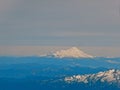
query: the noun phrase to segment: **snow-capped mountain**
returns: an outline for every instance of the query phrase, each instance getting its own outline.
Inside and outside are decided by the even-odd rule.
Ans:
[[[54,53],[53,52],[53,56],[61,58],[67,57],[78,58],[92,58],[93,56],[87,54],[82,51],[76,47],[71,47],[73,48],[70,48],[66,50],[61,50]]]
[[[84,83],[94,83],[99,82],[103,83],[106,82],[110,84],[115,83],[119,85],[120,85],[120,70],[119,70],[111,69],[113,70],[109,70],[107,71],[101,72],[94,74],[79,75],[74,75],[70,77],[65,77],[64,81],[65,79],[65,82],[69,82],[69,83],[73,82],[77,82],[81,83],[79,82]]]

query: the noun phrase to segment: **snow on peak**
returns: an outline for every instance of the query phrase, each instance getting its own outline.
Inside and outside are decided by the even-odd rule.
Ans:
[[[58,51],[53,54],[55,57],[59,57],[62,58],[66,57],[79,58],[92,58],[93,56],[87,54],[82,51],[76,47],[71,47],[73,48],[70,48],[66,50],[62,50]]]
[[[66,77],[64,80],[67,82],[83,82],[84,83],[95,82],[99,81],[102,82],[115,83],[120,84],[120,70],[119,70],[111,69],[113,70],[109,70],[107,71],[101,72],[94,74],[79,75],[74,75],[70,77]]]

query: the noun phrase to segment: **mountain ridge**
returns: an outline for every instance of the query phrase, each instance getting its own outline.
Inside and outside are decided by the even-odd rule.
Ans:
[[[84,83],[92,83],[90,82],[94,83],[98,82],[98,81],[102,83],[106,82],[110,84],[115,83],[119,85],[120,85],[120,70],[118,70],[112,69],[107,71],[101,72],[99,72],[95,74],[91,74],[79,75],[74,75],[70,77],[65,77],[64,81],[67,82],[71,83],[72,82],[76,82],[81,83],[79,82]]]

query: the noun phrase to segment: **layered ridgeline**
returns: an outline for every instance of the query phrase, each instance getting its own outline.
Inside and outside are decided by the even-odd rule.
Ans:
[[[70,83],[74,82],[81,83],[87,83],[85,84],[90,83],[88,84],[93,83],[97,83],[98,82],[102,83],[115,84],[120,86],[120,70],[118,70],[113,69],[106,71],[97,73],[95,74],[78,75],[74,75],[70,77],[65,77],[64,81]]]
[[[62,58],[68,57],[69,58],[92,58],[94,57],[84,52],[76,47],[73,47],[65,50],[56,51],[55,53],[53,53],[54,58],[55,57]]]

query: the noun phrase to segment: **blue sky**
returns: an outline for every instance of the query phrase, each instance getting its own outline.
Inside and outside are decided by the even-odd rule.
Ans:
[[[119,47],[120,45],[120,39],[119,41],[120,35],[120,1],[118,0],[0,0],[0,46],[80,46],[85,47],[83,46],[90,47]]]

